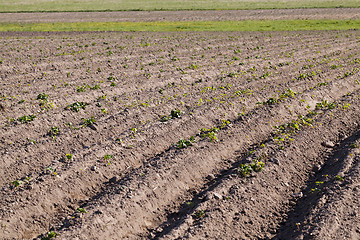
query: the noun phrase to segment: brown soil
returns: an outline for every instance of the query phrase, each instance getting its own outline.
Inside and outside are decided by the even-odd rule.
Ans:
[[[0,22],[20,22],[24,23],[33,22],[87,22],[98,21],[102,22],[115,21],[127,21],[131,22],[144,21],[222,21],[231,20],[235,21],[242,20],[271,20],[294,19],[360,19],[360,12],[358,8],[330,8],[328,9],[287,9],[265,10],[239,10],[217,11],[134,11],[112,12],[78,12],[56,13],[0,13]]]
[[[40,238],[50,231],[58,233],[57,239],[341,239],[360,239],[359,185],[360,155],[360,116],[359,31],[303,32],[221,33],[0,33],[0,52],[0,154],[0,239],[29,239]],[[241,175],[240,164],[250,164],[255,161],[266,163],[261,171],[251,173],[245,177]],[[86,106],[77,112],[67,109],[74,102],[85,102]],[[179,139],[189,140],[192,135],[195,139],[191,146],[179,148]],[[21,116],[36,115],[32,121],[21,123]],[[183,112],[180,117],[169,117],[175,108]],[[58,127],[59,133],[51,138],[51,127]],[[92,117],[97,121],[86,126],[83,121]],[[201,134],[201,128],[206,128],[208,134]],[[66,154],[72,154],[72,159],[67,159]]]

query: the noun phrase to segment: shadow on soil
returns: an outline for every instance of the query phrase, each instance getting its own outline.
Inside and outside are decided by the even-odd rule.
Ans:
[[[344,161],[351,150],[351,144],[356,140],[360,138],[360,131],[358,131],[341,141],[339,145],[327,156],[324,157],[324,164],[320,170],[315,173],[308,181],[303,190],[304,197],[303,197],[298,200],[294,199],[295,205],[292,210],[293,211],[288,212],[288,216],[286,220],[280,224],[277,235],[271,239],[275,240],[302,239],[314,239],[310,234],[314,228],[312,225],[309,230],[303,231],[301,225],[306,219],[311,212],[312,209],[318,205],[319,199],[328,192],[324,189],[329,189],[332,185],[339,184],[342,188],[347,182],[338,182],[335,178],[339,173],[339,171],[344,164]]]

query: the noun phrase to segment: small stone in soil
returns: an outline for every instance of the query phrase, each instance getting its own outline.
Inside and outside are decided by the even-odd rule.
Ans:
[[[334,148],[335,146],[336,145],[332,142],[330,141],[326,141],[322,143],[323,146],[329,148]]]
[[[215,179],[215,176],[213,174],[209,174],[206,178],[206,179],[211,181],[211,180]]]

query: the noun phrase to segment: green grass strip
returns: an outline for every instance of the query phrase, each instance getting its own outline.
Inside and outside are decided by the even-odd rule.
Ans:
[[[203,21],[161,22],[86,22],[66,23],[62,22],[50,23],[0,23],[0,31],[4,32],[7,31],[147,31],[152,32],[195,31],[287,31],[310,30],[339,30],[360,29],[360,19],[356,19],[354,20],[261,20],[239,21]]]
[[[291,8],[325,8],[348,7],[360,7],[359,0],[273,0],[202,0],[118,0],[48,0],[0,0],[0,12],[50,12],[73,11],[121,11],[138,10],[142,11],[163,10],[219,10],[242,9],[268,9]]]

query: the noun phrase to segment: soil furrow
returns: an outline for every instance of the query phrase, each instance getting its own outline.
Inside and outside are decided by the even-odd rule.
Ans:
[[[173,239],[188,238],[192,239],[203,238],[234,239],[234,235],[227,234],[231,229],[235,229],[235,238],[250,239],[259,238],[263,239],[276,238],[277,228],[283,220],[287,218],[287,214],[300,196],[300,192],[304,183],[301,179],[307,178],[321,161],[318,156],[326,154],[326,148],[322,146],[322,141],[339,139],[339,134],[352,134],[359,130],[359,121],[358,106],[354,107],[351,116],[346,116],[335,119],[331,117],[332,113],[328,112],[317,121],[319,121],[315,128],[308,128],[298,134],[293,142],[283,150],[274,152],[269,158],[277,161],[267,161],[264,170],[248,180],[237,177],[227,179],[213,190],[208,197],[191,211],[192,214],[179,221],[177,226],[170,231],[167,229],[168,234],[164,235],[161,239]],[[314,135],[322,136],[316,139],[308,138]],[[292,238],[294,236],[286,235],[284,239]],[[332,125],[331,132],[325,128]],[[296,161],[296,166],[293,159],[302,159],[302,161]],[[297,225],[291,226],[296,232]],[[358,98],[354,98],[352,102],[357,102]],[[225,224],[214,224],[219,221]],[[272,184],[267,184],[271,178]],[[199,213],[204,213],[200,217]]]
[[[349,132],[347,119],[351,116],[357,121],[353,111],[357,106],[354,95],[359,95],[359,68],[358,31],[319,31],[315,32],[229,33],[37,33],[21,35],[1,33],[0,82],[0,186],[1,190],[0,211],[0,239],[30,239],[52,230],[62,233],[61,238],[66,239],[73,234],[81,239],[114,238],[160,238],[191,233],[187,229],[199,229],[203,221],[207,229],[208,213],[202,207],[208,203],[215,209],[217,204],[225,202],[239,204],[228,197],[230,181],[240,181],[242,185],[253,181],[259,190],[263,184],[268,189],[279,180],[290,181],[288,190],[280,183],[278,191],[280,195],[270,199],[266,206],[276,203],[276,210],[266,215],[260,206],[243,224],[273,218],[270,232],[258,226],[248,237],[261,236],[261,231],[273,236],[293,208],[288,197],[291,191],[301,191],[312,173],[302,159],[314,159],[312,151],[291,159],[297,163],[289,168],[293,175],[288,174],[285,164],[276,178],[257,182],[258,177],[266,173],[266,166],[272,169],[275,163],[266,158],[265,171],[244,180],[236,174],[239,163],[250,163],[250,158],[259,158],[258,152],[265,151],[270,156],[281,155],[290,146],[295,146],[295,154],[305,144],[313,144],[311,137],[300,146],[287,141],[299,137],[274,133],[274,125],[282,128],[282,124],[311,124],[312,119],[322,119],[318,113],[345,121],[344,132]],[[65,108],[76,101],[88,104],[74,112]],[[180,117],[171,116],[171,111],[178,109],[183,112]],[[96,121],[83,128],[84,119],[91,121],[92,116]],[[349,93],[353,98],[347,101],[340,97]],[[320,136],[315,130],[314,141],[320,141]],[[329,139],[338,128],[329,129]],[[249,194],[254,199],[259,199],[252,189]],[[238,232],[232,232],[238,237],[248,238]],[[259,194],[260,201],[264,201],[266,195]],[[195,216],[205,211],[204,218]],[[226,220],[219,228],[228,226]],[[36,119],[29,119],[32,114],[36,115]],[[220,194],[222,201],[215,201]],[[81,214],[79,208],[88,211]]]
[[[288,215],[288,219],[279,230],[279,232],[275,239],[306,239],[317,238],[321,239],[326,238],[337,238],[356,239],[359,233],[358,224],[358,217],[359,211],[357,201],[358,197],[357,189],[359,185],[359,150],[356,144],[359,141],[360,133],[357,132],[349,137],[343,136],[345,139],[341,141],[333,153],[329,153],[326,158],[320,161],[320,165],[316,167],[316,174],[310,178],[303,191],[305,194],[303,198],[299,200],[294,208]],[[337,225],[341,220],[346,226]]]

